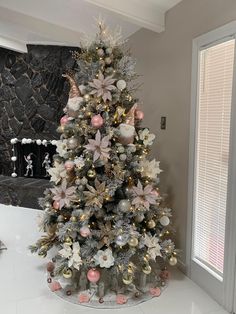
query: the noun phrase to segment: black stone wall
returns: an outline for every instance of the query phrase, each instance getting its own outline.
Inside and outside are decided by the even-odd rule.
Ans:
[[[10,159],[11,155],[11,150],[10,139],[15,137],[20,138],[24,137],[29,138],[52,139],[59,137],[56,131],[60,118],[64,114],[62,110],[67,102],[69,86],[62,74],[76,65],[71,56],[71,51],[79,48],[51,46],[28,45],[28,54],[22,54],[4,49],[0,47],[0,174],[10,175],[12,167]]]

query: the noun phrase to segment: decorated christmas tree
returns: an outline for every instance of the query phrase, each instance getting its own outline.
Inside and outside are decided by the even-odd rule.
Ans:
[[[170,235],[172,228],[170,223],[171,209],[166,207],[158,188],[160,170],[158,161],[146,159],[156,135],[150,133],[148,128],[140,126],[144,115],[137,100],[133,94],[136,86],[132,83],[137,77],[135,70],[135,62],[127,51],[125,52],[119,31],[111,32],[103,22],[99,22],[99,30],[95,38],[82,45],[81,52],[72,53],[78,65],[73,72],[64,75],[70,85],[69,99],[65,109],[65,114],[61,119],[58,131],[62,134],[57,143],[57,153],[54,157],[53,167],[48,171],[54,186],[45,191],[44,198],[40,199],[40,204],[44,210],[40,225],[44,234],[30,250],[43,257],[50,256],[51,260],[47,265],[48,276],[47,280],[51,289],[69,298],[75,295],[78,303],[86,302],[92,305],[107,306],[126,303],[135,303],[153,296],[159,296],[169,277],[167,265],[175,265],[177,261],[177,251]]]

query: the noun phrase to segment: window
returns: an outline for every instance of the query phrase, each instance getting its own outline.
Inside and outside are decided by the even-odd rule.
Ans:
[[[199,54],[198,98],[197,103],[195,145],[194,180],[193,215],[194,215],[193,234],[193,257],[195,261],[200,263],[207,268],[219,276],[223,275],[224,257],[225,235],[226,201],[227,201],[228,167],[231,111],[234,57],[235,39],[228,39],[228,40],[203,49],[202,48]]]

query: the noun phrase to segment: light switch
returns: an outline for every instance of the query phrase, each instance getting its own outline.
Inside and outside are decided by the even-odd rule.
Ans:
[[[162,116],[161,119],[161,129],[164,130],[166,129],[166,117]]]

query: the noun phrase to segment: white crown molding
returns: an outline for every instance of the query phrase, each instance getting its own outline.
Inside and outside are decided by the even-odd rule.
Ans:
[[[64,27],[47,22],[3,7],[0,7],[0,36],[6,40],[4,42],[2,38],[2,47],[6,44],[5,48],[6,48],[23,52],[26,52],[24,47],[27,44],[33,44],[42,43],[50,45],[57,44],[55,45],[77,46],[79,45],[81,33],[68,29]]]
[[[153,2],[149,2],[148,0],[142,1],[144,0],[128,0],[130,1],[124,0],[117,1],[103,0],[84,0],[87,2],[115,13],[120,15],[132,22],[140,26],[159,33],[165,30],[165,11]]]
[[[27,48],[26,43],[18,41],[18,40],[10,38],[7,38],[0,35],[0,46],[1,48],[5,48],[11,50],[23,53],[25,53],[27,52]]]

